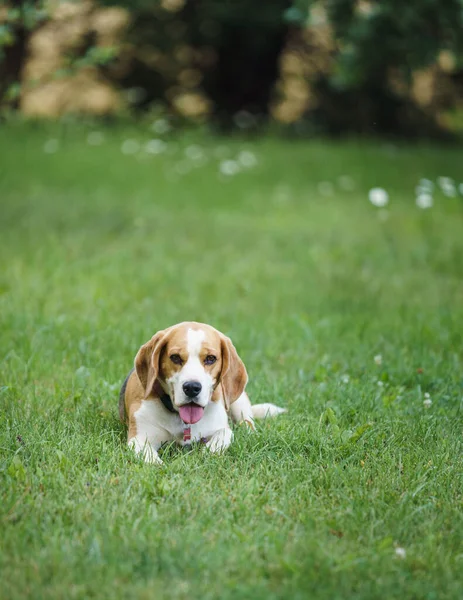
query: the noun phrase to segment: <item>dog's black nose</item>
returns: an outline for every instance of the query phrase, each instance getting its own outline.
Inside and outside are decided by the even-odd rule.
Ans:
[[[183,390],[186,396],[190,398],[193,398],[198,396],[201,391],[202,387],[201,383],[200,383],[196,381],[188,381],[183,384]]]

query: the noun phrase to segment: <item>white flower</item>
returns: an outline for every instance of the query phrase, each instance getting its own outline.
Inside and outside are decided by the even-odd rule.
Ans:
[[[423,406],[427,409],[431,407],[432,403],[432,400],[429,398],[425,398],[423,402]]]
[[[138,141],[131,139],[127,139],[122,143],[121,148],[121,152],[126,155],[129,155],[137,153],[140,149],[140,145]]]
[[[387,192],[381,188],[372,188],[369,192],[369,200],[374,206],[379,207],[383,207],[387,205],[389,201],[389,197]]]
[[[396,547],[395,549],[395,553],[396,557],[402,560],[406,558],[406,551],[404,548],[400,547]]]
[[[374,361],[377,365],[381,365],[382,363],[382,355],[380,354],[374,356]]]
[[[437,180],[438,184],[441,188],[447,185],[453,185],[454,183],[455,182],[451,179],[452,178],[441,176],[437,178]]]
[[[253,153],[249,151],[244,150],[239,153],[238,157],[238,161],[241,165],[242,166],[246,168],[251,168],[257,165],[257,161],[258,162],[256,157]]]
[[[320,194],[327,196],[333,194],[333,187],[332,183],[325,181],[319,183],[317,187]]]
[[[430,394],[427,392],[425,392],[424,395],[425,398],[430,398]]]
[[[418,196],[422,194],[426,194],[431,195],[433,194],[433,188],[431,187],[427,187],[420,184],[421,185],[416,186],[415,189],[415,195]]]
[[[448,177],[439,177],[437,180],[440,187],[443,193],[448,197],[454,197],[457,195],[457,191],[456,186],[454,180]]]
[[[430,193],[422,192],[416,198],[416,204],[419,208],[423,209],[427,209],[432,207],[433,205],[433,199]]]
[[[150,139],[145,145],[145,151],[150,154],[158,154],[162,153],[167,149],[167,145],[163,140],[157,139]]]
[[[82,365],[75,371],[75,375],[80,378],[85,378],[91,375],[91,373],[90,369]]]
[[[232,160],[225,160],[220,163],[219,167],[220,171],[223,175],[230,176],[234,175],[239,172],[240,168],[239,164],[236,161]]]
[[[345,374],[341,376],[341,379],[342,383],[346,384],[349,383],[350,379],[350,376],[347,374]]]
[[[159,134],[163,134],[168,132],[171,128],[171,127],[167,119],[161,118],[153,122],[151,126],[152,131],[153,131]]]
[[[104,137],[102,133],[98,131],[92,131],[94,132],[90,132],[87,136],[87,144],[95,146],[100,145],[104,142]]]
[[[59,147],[59,142],[58,140],[53,138],[46,141],[43,147],[43,151],[48,154],[51,154],[56,153]]]
[[[454,184],[447,184],[443,186],[442,185],[442,190],[445,196],[450,197],[455,197],[457,194],[457,190]]]
[[[201,147],[197,145],[190,145],[192,146],[188,146],[185,150],[185,156],[190,159],[193,160],[200,160],[204,157],[204,153]]]
[[[417,189],[419,189],[423,191],[428,191],[430,194],[434,188],[434,183],[430,180],[425,178],[421,178],[423,179],[420,179],[419,184]]]
[[[112,384],[105,380],[102,382],[104,387],[110,391],[113,392],[117,391],[120,386],[119,382],[114,383]]]
[[[355,187],[355,183],[353,179],[349,176],[345,175],[338,177],[338,183],[340,188],[346,191],[353,191]]]
[[[377,381],[378,388],[379,387],[384,387],[384,382],[382,381]]]

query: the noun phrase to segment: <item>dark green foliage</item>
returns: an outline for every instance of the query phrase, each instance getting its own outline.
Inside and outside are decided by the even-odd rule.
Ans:
[[[213,113],[223,122],[228,122],[241,109],[256,114],[267,112],[274,84],[278,74],[278,59],[286,41],[287,27],[285,16],[292,5],[291,0],[274,0],[267,2],[264,11],[261,5],[243,0],[228,2],[217,0],[202,0],[186,3],[180,10],[173,12],[165,9],[157,2],[119,0],[119,4],[131,11],[133,19],[129,40],[133,42],[135,49],[130,68],[122,81],[122,85],[141,87],[146,91],[140,99],[140,105],[145,106],[154,101],[164,101],[172,86],[183,87],[177,80],[180,68],[200,69],[202,75],[199,87],[213,103]],[[171,68],[160,73],[146,58],[151,49],[166,53],[173,63]],[[185,45],[193,49],[194,55],[183,61],[183,65],[176,64],[175,56],[178,50]],[[209,61],[204,58],[205,53],[213,57]],[[135,48],[144,48],[144,56]],[[103,2],[107,5],[114,2]]]
[[[423,115],[410,99],[394,92],[391,85],[391,73],[408,85],[414,72],[435,62],[441,50],[447,50],[454,55],[456,77],[463,78],[463,3],[459,0],[413,0],[405,2],[398,0],[365,1],[345,0],[327,0],[324,5],[338,45],[335,70],[319,82],[319,89],[327,105],[321,109],[319,117],[325,119],[330,128],[390,132],[415,133],[421,127],[435,129],[435,125],[429,115]]]
[[[286,41],[292,39],[297,30],[304,26],[309,8],[323,9],[335,36],[334,71],[319,74],[311,83],[320,99],[319,108],[306,115],[317,127],[334,132],[347,130],[410,134],[436,132],[435,114],[425,114],[408,95],[398,95],[391,84],[391,73],[408,85],[413,72],[435,62],[441,50],[448,50],[455,55],[455,77],[458,77],[463,45],[463,10],[461,0],[415,0],[406,3],[396,0],[381,2],[357,2],[353,0],[334,0],[306,3],[277,0],[267,3],[264,10],[259,4],[242,1],[226,2],[211,0],[188,2],[178,12],[168,12],[159,3],[119,1],[133,13],[132,41],[173,54],[177,45],[188,44],[197,49],[212,48],[216,59],[206,67],[199,62],[191,66],[203,72],[199,88],[214,102],[214,113],[224,120],[230,120],[236,112],[243,109],[256,114],[266,114],[278,74],[278,60]],[[144,105],[163,98],[169,87],[175,84],[176,72],[170,80],[136,58],[124,84],[141,85],[147,92],[142,101]]]
[[[20,91],[21,73],[27,53],[27,44],[31,33],[47,19],[47,12],[44,0],[20,0],[16,1],[9,1],[0,3],[0,9],[6,9],[0,21],[0,106],[4,103],[17,108]]]
[[[463,3],[459,0],[412,0],[405,2],[394,0],[364,2],[364,11],[355,8],[360,4],[354,0],[327,0],[326,7],[329,20],[334,29],[335,36],[341,46],[338,54],[337,69],[332,81],[337,87],[347,89],[351,88],[358,89],[381,83],[386,77],[388,68],[398,68],[409,77],[416,69],[427,66],[435,60],[441,50],[449,50],[456,54],[461,66],[463,57]]]
[[[246,126],[252,126],[266,119],[279,73],[279,59],[288,41],[294,42],[306,25],[317,28],[321,11],[334,32],[333,68],[328,72],[317,72],[309,82],[312,95],[318,97],[318,106],[305,116],[317,130],[336,132],[398,133],[410,135],[436,133],[440,126],[439,111],[454,105],[463,94],[463,0],[361,0],[323,0],[318,2],[285,0],[272,0],[264,5],[249,1],[197,0],[178,4],[147,0],[99,0],[103,6],[122,5],[131,12],[132,26],[128,34],[129,46],[118,56],[115,48],[92,48],[90,44],[83,53],[64,58],[64,64],[56,76],[67,76],[78,68],[93,65],[123,88],[137,88],[133,103],[134,108],[146,108],[158,103],[175,105],[175,98],[184,93],[199,92],[211,101],[213,117],[223,124],[236,123],[237,114],[243,111],[252,115]],[[48,19],[47,4],[42,0],[22,0],[7,3],[8,9],[0,25],[0,102],[17,108],[21,89],[21,72],[24,65],[30,33]],[[442,51],[447,52],[453,65],[447,73],[452,89],[439,106],[421,109],[410,91],[410,83],[417,70],[436,63]]]

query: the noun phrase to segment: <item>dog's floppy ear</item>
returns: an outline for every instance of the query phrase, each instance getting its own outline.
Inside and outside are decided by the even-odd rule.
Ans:
[[[223,391],[225,407],[228,411],[230,405],[238,399],[244,391],[248,378],[245,366],[243,362],[238,355],[234,345],[228,337],[221,335],[222,361],[221,382]]]
[[[151,339],[140,348],[135,358],[135,369],[139,379],[144,389],[146,398],[151,394],[153,387],[158,376],[159,370],[160,354],[167,340],[168,330],[161,330],[154,335]]]

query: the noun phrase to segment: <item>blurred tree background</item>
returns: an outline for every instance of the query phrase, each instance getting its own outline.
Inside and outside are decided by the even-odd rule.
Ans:
[[[0,101],[3,111],[19,110],[28,115],[58,116],[65,113],[120,114],[161,111],[183,119],[251,130],[272,121],[302,134],[322,131],[336,134],[345,132],[426,135],[452,131],[463,108],[463,0],[331,0],[314,1],[272,0],[263,6],[242,0],[76,0],[72,1],[14,0],[0,4]]]

